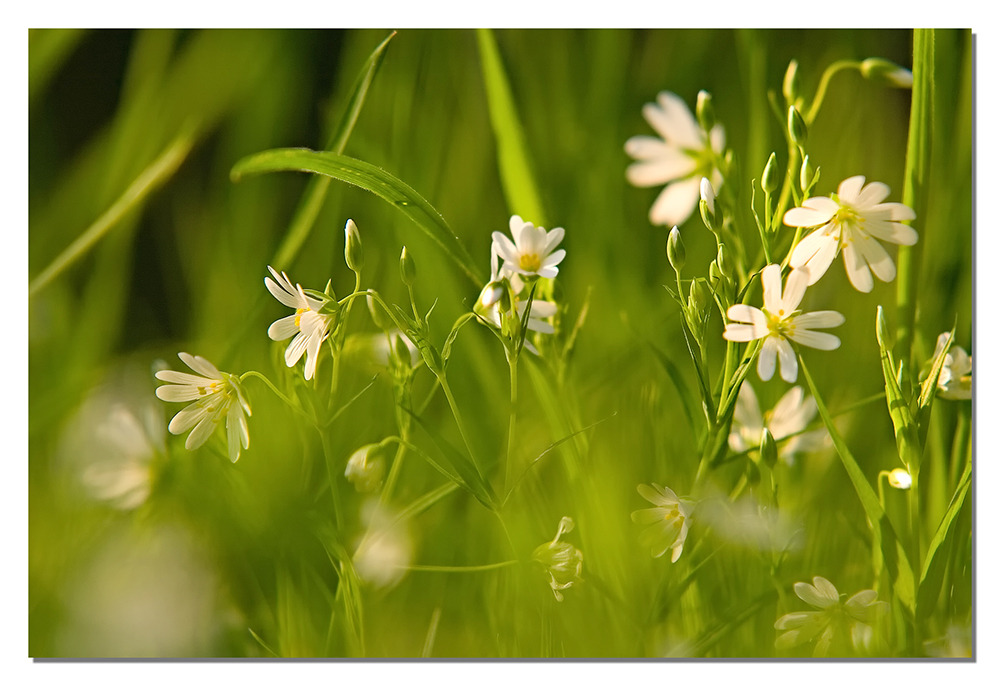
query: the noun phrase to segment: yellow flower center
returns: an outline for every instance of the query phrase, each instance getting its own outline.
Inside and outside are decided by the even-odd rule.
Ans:
[[[767,326],[770,333],[780,337],[787,338],[789,334],[795,330],[795,326],[792,318],[786,318],[786,310],[780,309],[777,315],[764,311],[767,318]]]
[[[297,328],[301,328],[300,325],[301,318],[304,313],[310,311],[309,308],[297,308],[296,311],[296,315],[294,323]]]
[[[541,260],[537,254],[525,254],[520,256],[519,265],[521,269],[527,272],[537,272],[541,266]]]
[[[204,396],[216,393],[222,389],[223,384],[220,382],[212,382],[206,386],[201,386],[197,387],[199,395]]]

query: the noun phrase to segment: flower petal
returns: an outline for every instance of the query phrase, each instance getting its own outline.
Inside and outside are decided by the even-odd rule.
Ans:
[[[234,403],[227,414],[226,423],[227,433],[228,455],[231,462],[235,463],[238,459],[240,455],[240,438],[239,419],[237,415],[242,415],[242,411],[237,403]]]
[[[799,328],[794,331],[789,333],[789,337],[798,344],[804,346],[826,351],[838,349],[841,344],[841,340],[836,335]]]
[[[656,505],[668,507],[675,506],[680,502],[676,495],[671,489],[660,486],[654,483],[651,488],[648,484],[640,484],[636,487],[638,492],[643,498]]]
[[[763,418],[757,397],[750,383],[745,380],[741,385],[734,412],[734,418],[738,423],[752,432],[760,432],[763,428]]]
[[[673,182],[667,185],[657,198],[650,210],[649,219],[652,224],[670,226],[681,225],[689,218],[698,204],[700,197],[700,177],[691,177],[690,178]]]
[[[173,417],[168,425],[168,429],[171,434],[178,435],[182,434],[194,426],[204,418],[208,413],[207,405],[201,402],[197,402],[189,405],[184,408]]]
[[[190,385],[164,385],[158,387],[155,392],[156,396],[160,399],[166,402],[187,402],[200,399],[204,397],[204,393],[200,392],[197,386]]]
[[[770,264],[761,271],[761,281],[763,286],[764,298],[764,306],[772,316],[776,315],[782,307],[781,267],[776,264]]]
[[[828,328],[842,325],[846,320],[844,316],[839,312],[827,310],[799,314],[793,321],[796,328],[814,329],[819,328]]]
[[[758,374],[762,381],[767,381],[771,379],[774,373],[778,346],[776,337],[772,336],[768,336],[764,340],[761,350],[759,354],[757,368]]]
[[[905,221],[912,220],[916,218],[914,210],[905,204],[899,203],[881,203],[865,211],[864,215],[867,220],[876,219],[882,220]]]
[[[626,169],[626,178],[631,185],[639,187],[646,187],[657,186],[678,179],[682,178],[695,171],[697,164],[696,160],[675,148],[665,148],[664,154],[657,158],[639,161],[629,165]]]
[[[215,428],[214,413],[207,413],[190,433],[185,443],[185,447],[189,450],[195,450],[204,444],[211,435]]]
[[[839,251],[839,231],[831,231],[827,226],[814,232],[800,241],[792,253],[789,264],[794,268],[808,266],[810,278],[808,285],[816,283],[826,272]]]
[[[201,376],[197,376],[187,373],[170,370],[161,370],[155,374],[155,378],[175,384],[205,387],[211,384],[214,380]]]
[[[543,261],[542,266],[547,267],[552,267],[562,262],[566,255],[566,251],[563,249],[559,249],[547,256]]]
[[[786,212],[783,218],[783,223],[792,227],[810,227],[819,226],[828,223],[836,211],[836,208],[832,211],[814,209],[806,207],[797,207],[791,209]]]
[[[918,240],[918,234],[912,227],[892,221],[868,218],[864,225],[864,230],[871,235],[880,240],[891,243],[903,245],[914,245]]]
[[[269,337],[275,341],[279,341],[284,340],[296,334],[300,330],[295,321],[299,315],[293,314],[275,321],[270,325],[267,332]]]
[[[778,359],[780,363],[780,371],[782,379],[789,383],[793,383],[796,381],[798,368],[796,355],[787,340],[780,338],[778,341]]]
[[[210,362],[204,358],[199,356],[192,355],[182,352],[177,355],[185,364],[195,371],[210,379],[222,379],[221,375],[218,369]]]
[[[853,203],[858,210],[865,210],[878,204],[890,195],[890,189],[886,184],[879,182],[872,182],[863,188]]]
[[[756,325],[732,324],[727,324],[723,334],[725,340],[736,342],[747,342],[761,338],[768,335],[768,331],[766,327],[762,328]]]
[[[664,508],[651,508],[634,511],[631,514],[632,521],[642,525],[649,525],[664,520],[666,516],[667,512]]]
[[[508,262],[516,264],[518,261],[520,253],[516,245],[504,233],[497,231],[492,232],[493,245],[501,258]]]
[[[772,310],[772,314],[777,314],[783,317],[789,316],[792,312],[796,310],[801,302],[811,277],[811,269],[808,267],[793,268],[787,277],[779,308],[776,312]]]
[[[269,266],[268,268],[277,280],[277,282],[266,276],[264,282],[269,292],[280,302],[284,305],[296,309],[302,305],[298,293],[288,280],[284,272],[280,275]]]
[[[637,135],[628,139],[625,144],[624,149],[627,154],[634,159],[639,160],[647,160],[656,159],[672,152],[677,152],[675,148],[666,143],[663,139],[652,136],[642,135]]]
[[[841,202],[853,205],[856,201],[864,184],[865,178],[862,174],[847,179],[841,182],[838,188],[838,195]]]
[[[546,236],[546,240],[543,252],[547,255],[552,252],[563,239],[566,231],[560,227],[556,227],[548,232]]]
[[[300,331],[287,347],[284,356],[285,362],[288,367],[293,367],[305,352],[309,338],[304,331]]]
[[[860,251],[852,244],[848,243],[843,249],[844,262],[846,272],[851,283],[858,291],[866,293],[871,292],[873,285],[873,279],[868,267]]]
[[[743,304],[737,304],[730,307],[727,311],[727,317],[736,322],[751,324],[761,327],[766,331],[767,323],[766,315],[758,308]]]

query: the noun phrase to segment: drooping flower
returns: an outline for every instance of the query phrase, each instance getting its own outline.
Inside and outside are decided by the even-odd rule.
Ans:
[[[672,550],[671,563],[676,562],[681,555],[690,524],[690,518],[694,508],[694,501],[678,498],[672,490],[654,483],[651,487],[645,484],[638,484],[637,490],[641,496],[658,507],[631,512],[631,517],[634,522],[644,525],[651,525],[639,535],[639,544],[649,548],[653,557],[660,557],[668,550]]]
[[[798,597],[820,611],[795,612],[784,615],[775,622],[775,629],[786,632],[779,636],[775,642],[776,649],[788,649],[809,642],[819,637],[814,653],[815,658],[825,656],[835,640],[846,640],[848,635],[856,651],[870,648],[874,634],[874,624],[890,610],[887,602],[877,600],[877,592],[873,590],[862,590],[844,601],[834,585],[823,577],[815,576],[812,584],[799,582],[794,585],[794,591]]]
[[[636,135],[626,142],[624,151],[636,161],[626,169],[626,178],[632,185],[643,188],[667,184],[650,209],[649,219],[652,224],[670,226],[683,224],[698,206],[702,178],[707,177],[716,190],[723,184],[723,177],[717,165],[725,147],[725,133],[722,124],[715,124],[708,135],[702,130],[684,101],[674,93],[663,91],[658,94],[656,103],[647,103],[642,110],[644,118],[660,137]]]
[[[842,314],[830,310],[805,313],[798,309],[810,278],[809,268],[794,269],[789,273],[783,292],[781,282],[781,267],[773,263],[761,271],[764,295],[764,310],[744,304],[732,305],[727,312],[727,317],[735,323],[727,324],[723,336],[726,340],[744,342],[765,338],[758,360],[757,371],[763,381],[771,380],[775,369],[776,359],[780,360],[782,378],[791,384],[797,379],[798,363],[789,340],[798,344],[822,350],[834,350],[840,346],[840,339],[834,335],[811,330],[815,328],[827,328],[841,325],[846,320]]]
[[[797,453],[815,451],[825,446],[829,435],[824,428],[800,434],[815,417],[817,410],[815,400],[811,397],[805,398],[803,388],[795,386],[785,393],[772,410],[762,413],[755,392],[748,381],[744,381],[740,389],[735,409],[731,433],[728,438],[730,448],[735,452],[740,453],[759,447],[763,429],[767,427],[775,441],[787,440],[780,445],[778,454],[787,464],[792,464]]]
[[[954,400],[967,400],[972,398],[972,359],[961,346],[952,345],[945,357],[945,361],[938,379],[938,395],[942,398]],[[949,333],[943,333],[938,336],[935,352],[931,359],[936,359],[946,344],[949,337]]]
[[[268,335],[272,340],[279,341],[295,336],[285,351],[285,362],[288,367],[294,366],[302,356],[306,355],[305,380],[311,380],[314,375],[321,345],[329,334],[333,321],[333,315],[320,312],[326,304],[323,300],[307,295],[300,285],[293,285],[284,272],[278,273],[271,266],[267,267],[274,279],[265,276],[265,285],[277,300],[288,307],[295,309],[295,314],[277,320],[269,326]]]
[[[842,250],[847,275],[852,285],[860,292],[870,292],[873,287],[872,271],[882,282],[891,282],[895,277],[896,269],[892,259],[878,241],[910,246],[916,243],[919,237],[914,229],[898,222],[915,219],[915,213],[911,208],[900,203],[882,203],[891,191],[888,186],[877,181],[864,185],[865,177],[858,175],[845,180],[838,186],[838,193],[830,197],[813,197],[804,201],[802,206],[791,209],[784,215],[784,224],[795,227],[819,227],[800,241],[792,253],[789,264],[793,267],[808,265],[810,272],[809,286],[813,284],[823,276],[834,259]]]
[[[541,565],[550,578],[550,585],[556,600],[561,602],[563,598],[561,591],[571,587],[575,583],[582,581],[581,575],[582,571],[583,553],[578,548],[567,542],[559,540],[561,536],[571,531],[574,527],[573,519],[567,516],[561,519],[554,539],[537,547],[532,555],[533,559]]]
[[[494,231],[492,235],[495,250],[504,261],[504,267],[512,272],[527,276],[540,276],[546,278],[555,278],[558,273],[558,265],[564,258],[567,252],[563,249],[554,250],[562,240],[566,231],[559,227],[547,232],[543,227],[536,227],[530,222],[525,222],[519,215],[514,215],[510,218],[509,225],[513,241],[500,231]]]
[[[227,434],[229,459],[235,463],[238,459],[242,449],[249,448],[249,436],[246,416],[251,415],[251,409],[238,376],[220,371],[205,358],[182,352],[177,356],[198,375],[170,370],[163,370],[156,373],[155,378],[170,383],[156,388],[156,397],[168,402],[193,402],[175,415],[167,426],[171,434],[178,435],[191,430],[184,446],[189,450],[195,450],[206,442],[216,427],[225,419]]]
[[[359,493],[370,493],[376,491],[381,486],[385,471],[385,465],[380,453],[379,444],[368,444],[355,451],[349,458],[345,472],[345,476],[355,487]]]

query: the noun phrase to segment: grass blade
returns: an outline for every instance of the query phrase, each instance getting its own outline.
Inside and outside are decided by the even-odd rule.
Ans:
[[[297,209],[288,231],[271,264],[279,271],[286,269],[295,258],[308,236],[323,204],[331,179],[325,175],[310,180]],[[392,32],[373,51],[363,66],[354,85],[345,110],[339,124],[332,134],[325,149],[342,155],[358,119],[371,85],[384,57],[387,45],[397,32]]]
[[[496,139],[501,181],[509,209],[514,214],[518,214],[537,225],[547,226],[546,219],[530,164],[527,146],[511,90],[493,33],[488,29],[477,29],[477,36],[491,124]]]
[[[883,561],[890,575],[897,598],[912,611],[915,603],[915,589],[912,569],[906,554],[873,489],[864,475],[840,434],[800,354],[799,363],[820,415],[834,443],[837,452],[854,487],[864,509],[873,533],[875,572],[878,577]]]
[[[884,319],[881,306],[878,307],[876,321],[876,335],[879,347],[885,384],[886,400],[893,424],[898,454],[901,460],[912,474],[918,472],[922,452],[918,438],[917,425],[909,401],[904,395],[896,379],[895,362],[888,344],[880,330]]]
[[[304,171],[328,176],[370,191],[398,209],[441,246],[445,252],[480,289],[484,285],[475,262],[442,217],[432,205],[408,185],[384,170],[369,163],[330,152],[318,152],[303,148],[288,148],[268,150],[242,159],[235,164],[230,173],[231,179],[235,182],[247,175],[279,171]]]

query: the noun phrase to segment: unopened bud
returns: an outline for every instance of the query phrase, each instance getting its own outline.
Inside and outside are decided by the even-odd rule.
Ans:
[[[779,176],[780,172],[777,168],[776,155],[772,152],[765,166],[761,179],[761,186],[767,193],[772,194],[776,192],[779,186],[780,180]]]
[[[761,434],[760,453],[761,457],[765,464],[772,468],[776,463],[778,454],[777,445],[775,440],[769,429],[764,427]]]
[[[668,260],[675,271],[680,272],[683,268],[686,262],[686,251],[677,226],[674,226],[671,230],[668,237],[666,245],[666,251]]]
[[[691,282],[689,293],[689,304],[700,312],[706,308],[711,301],[711,291],[707,283],[702,279],[696,279]]]
[[[711,131],[715,123],[715,118],[714,107],[712,103],[712,96],[705,89],[698,92],[696,107],[696,116],[702,128],[706,133]]]
[[[360,234],[356,225],[351,219],[348,219],[345,228],[345,260],[347,265],[353,272],[358,273],[363,269],[364,263],[364,254]]]
[[[355,487],[358,492],[369,493],[376,491],[381,485],[385,471],[384,461],[379,454],[380,450],[378,444],[368,444],[359,449],[349,458],[345,472],[345,476]]]
[[[865,78],[887,86],[906,89],[912,88],[913,76],[911,71],[892,62],[881,58],[868,58],[861,63],[860,69],[861,73]]]
[[[720,244],[717,255],[716,262],[721,272],[727,279],[732,278],[734,266],[732,259],[728,254],[728,250],[726,249],[724,244]]]
[[[784,77],[782,91],[788,105],[792,105],[798,97],[800,81],[799,77],[797,60],[790,61]]]
[[[805,145],[807,137],[807,127],[801,115],[795,107],[789,107],[787,126],[789,134],[792,141],[801,148]]]
[[[810,163],[808,154],[803,159],[800,169],[800,187],[804,194],[809,187],[811,183],[813,175],[813,170]]]
[[[369,294],[366,298],[368,307],[373,321],[380,330],[389,331],[394,328],[394,323],[384,310],[380,304],[376,303],[373,297]]]
[[[415,283],[416,275],[415,263],[404,245],[401,253],[400,260],[400,270],[401,278],[404,284],[410,287]]]
[[[880,346],[887,350],[891,349],[894,343],[890,329],[883,310],[882,306],[877,306],[876,329],[877,339]]]
[[[715,213],[715,201],[716,195],[713,187],[708,178],[703,177],[700,184],[700,189],[701,199],[705,201],[708,207],[708,210],[714,217]]]
[[[912,477],[907,470],[901,468],[897,468],[890,471],[887,478],[891,487],[903,490],[909,490],[912,484]]]

